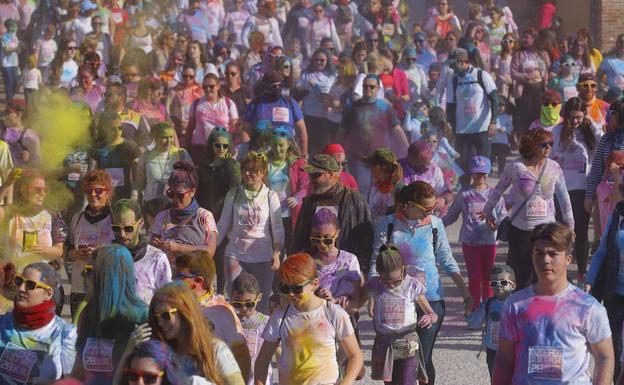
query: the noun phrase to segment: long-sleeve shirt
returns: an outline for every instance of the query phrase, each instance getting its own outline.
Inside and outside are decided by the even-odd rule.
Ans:
[[[218,224],[219,234],[217,244],[220,244],[227,234],[230,241],[225,249],[225,255],[235,257],[238,261],[253,263],[270,261],[274,251],[274,244],[284,244],[285,235],[281,215],[281,205],[278,195],[263,184],[256,197],[249,199],[242,186],[230,190],[225,198],[224,207]]]
[[[593,149],[590,149],[579,129],[575,129],[572,135],[571,142],[567,145],[561,142],[562,125],[558,125],[553,128],[552,134],[554,145],[550,156],[559,163],[563,171],[566,183],[569,191],[578,190],[585,190],[587,185],[587,175],[591,166],[597,144],[602,136],[602,132],[601,128],[591,124],[595,140]]]
[[[572,229],[574,228],[574,220],[569,196],[562,171],[558,163],[550,159],[546,159],[543,167],[545,167],[538,185],[536,186],[539,175],[534,174],[519,160],[507,165],[499,182],[493,190],[484,209],[485,214],[492,214],[501,197],[509,187],[514,185],[510,194],[513,200],[512,215],[516,215],[511,225],[528,232],[538,225],[555,221],[555,212],[554,195],[556,194],[562,212],[563,222]],[[520,205],[529,197],[528,201],[521,209]]]
[[[442,219],[445,226],[448,226],[456,221],[461,213],[462,217],[462,224],[459,236],[459,241],[468,245],[496,245],[496,230],[492,230],[485,221],[480,219],[478,214],[482,211],[492,191],[490,187],[480,191],[471,186],[460,189],[447,213]],[[494,209],[494,218],[498,224],[506,217],[507,213],[505,207],[503,198],[500,198]]]
[[[612,132],[605,134],[601,139],[596,150],[592,163],[591,170],[587,179],[587,187],[585,197],[593,199],[596,197],[596,189],[605,174],[606,160],[610,153],[615,150],[624,150],[624,128],[619,128]]]
[[[607,255],[607,246],[609,230],[613,220],[613,215],[610,215],[606,226],[602,235],[598,249],[592,259],[591,265],[589,269],[586,282],[593,286],[595,284],[602,267],[604,261]],[[618,218],[620,221],[616,235],[615,243],[620,254],[620,261],[622,261],[622,256],[624,256],[624,228],[623,230],[624,223]],[[622,262],[620,262],[620,266],[617,284],[614,292],[620,295],[624,295],[624,270],[622,266]]]
[[[437,217],[431,215],[420,221],[411,221],[400,219],[393,214],[379,219],[376,226],[373,247],[373,255],[377,255],[380,247],[388,242],[387,231],[389,222],[394,224],[394,229],[390,242],[398,247],[406,266],[413,266],[425,273],[426,297],[428,301],[436,301],[444,299],[444,291],[437,265],[441,266],[448,275],[461,271],[452,253],[442,220]],[[369,277],[378,275],[376,268],[376,259],[372,258]],[[434,228],[438,236],[434,238]]]

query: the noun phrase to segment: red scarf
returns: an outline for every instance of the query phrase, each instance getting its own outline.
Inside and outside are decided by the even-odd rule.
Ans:
[[[14,323],[19,327],[31,330],[37,329],[49,324],[55,315],[55,302],[48,300],[40,304],[30,307],[22,307],[15,305],[13,312]]]

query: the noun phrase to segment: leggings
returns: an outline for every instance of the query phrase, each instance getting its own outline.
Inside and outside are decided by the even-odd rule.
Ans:
[[[249,273],[257,278],[262,297],[258,305],[258,310],[268,315],[268,301],[271,294],[274,275],[274,271],[271,270],[271,261],[255,263],[248,263],[239,261],[234,257],[231,256],[226,258],[226,272],[227,292],[231,299],[232,292],[232,282],[243,272]]]
[[[514,271],[518,290],[527,287],[530,283],[532,275],[533,267],[529,242],[530,231],[523,230],[511,225],[509,232],[509,249],[507,263]]]
[[[392,381],[384,381],[385,385],[418,385],[417,377],[418,373],[419,357],[419,353],[415,356],[410,358],[400,359],[394,360],[393,364],[392,377]]]
[[[462,244],[462,248],[466,264],[469,283],[469,291],[474,301],[473,306],[473,310],[477,308],[481,302],[492,296],[493,292],[489,284],[490,273],[495,261],[497,245],[472,245]]]
[[[433,348],[445,315],[445,304],[444,300],[439,300],[437,301],[430,301],[430,304],[433,310],[438,316],[438,321],[428,329],[424,329],[420,328],[417,330],[420,340],[425,362],[426,372],[429,380],[428,385],[435,385],[435,370],[432,359]],[[417,312],[419,318],[424,316],[424,312],[419,308]]]

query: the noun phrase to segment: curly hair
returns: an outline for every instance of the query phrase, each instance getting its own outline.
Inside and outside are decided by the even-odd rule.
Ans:
[[[538,128],[529,131],[524,134],[521,139],[519,146],[519,152],[521,156],[524,160],[530,160],[535,158],[539,154],[541,144],[552,139],[552,134],[542,128]]]
[[[112,178],[110,174],[101,169],[95,169],[88,172],[84,177],[81,183],[82,189],[84,192],[89,186],[96,185],[100,185],[105,187],[108,191],[112,191]]]

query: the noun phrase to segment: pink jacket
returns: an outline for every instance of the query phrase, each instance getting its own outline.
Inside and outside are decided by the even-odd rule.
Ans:
[[[294,229],[299,212],[300,212],[303,200],[309,193],[309,178],[307,173],[300,169],[307,164],[304,158],[299,158],[289,163],[289,177],[291,196],[297,200],[297,206],[291,210],[291,219]]]

